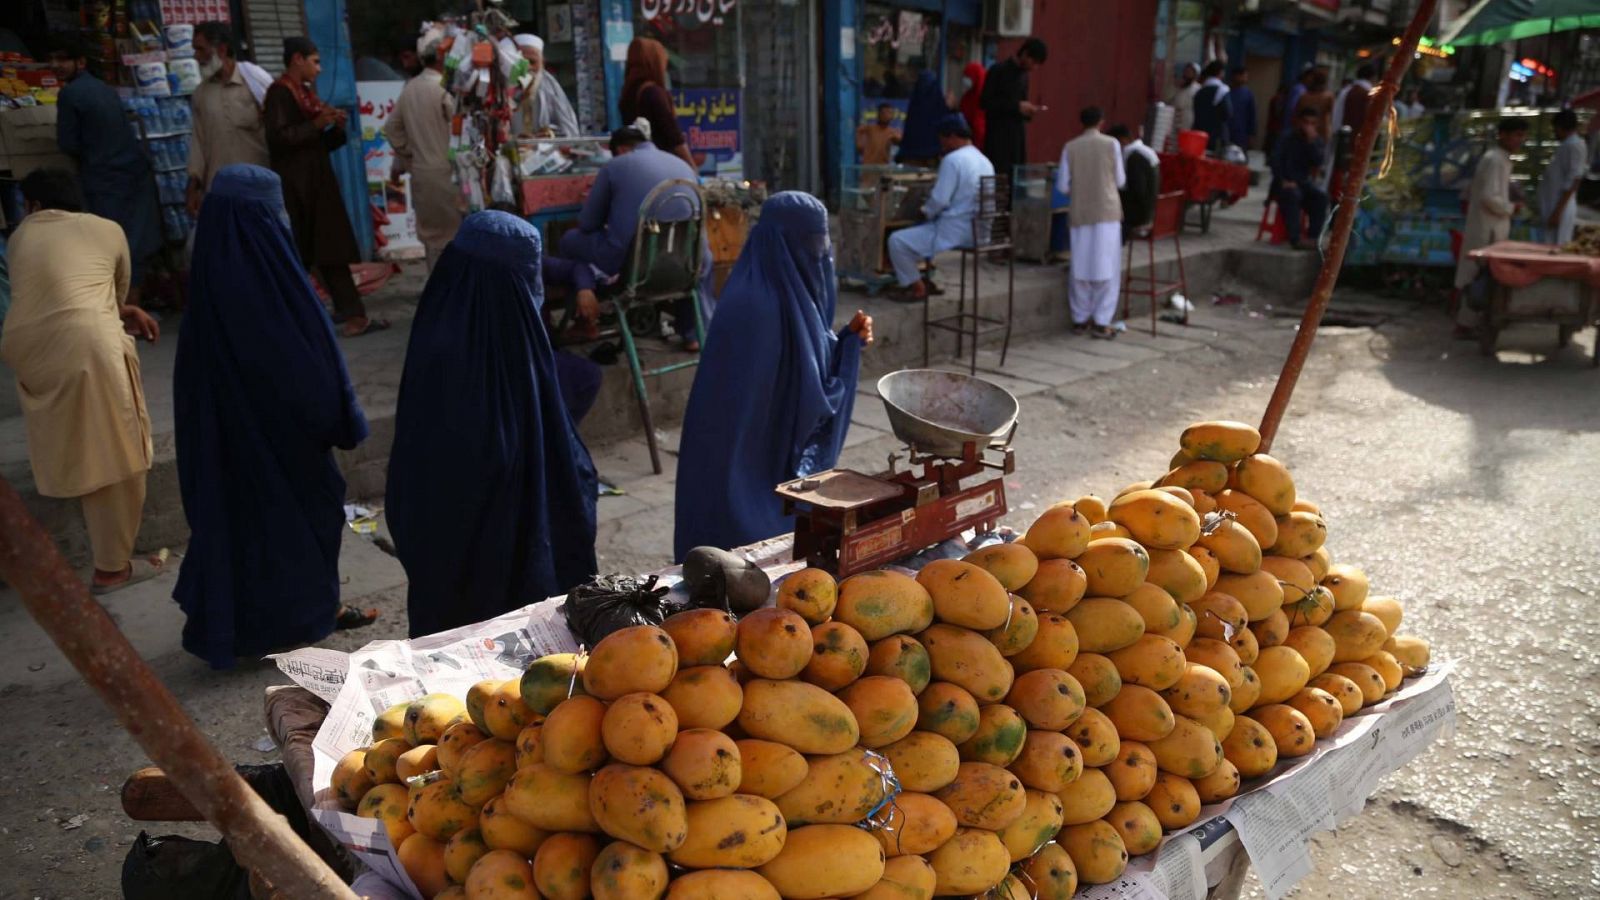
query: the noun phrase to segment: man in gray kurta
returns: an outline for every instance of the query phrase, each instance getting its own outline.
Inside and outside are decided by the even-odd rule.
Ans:
[[[395,155],[390,180],[398,182],[404,174],[411,174],[411,197],[417,220],[418,236],[424,247],[429,271],[455,234],[463,218],[463,197],[454,180],[452,165],[448,156],[454,103],[443,83],[443,63],[438,48],[444,32],[435,28],[418,39],[418,53],[426,68],[406,84],[384,129]]]

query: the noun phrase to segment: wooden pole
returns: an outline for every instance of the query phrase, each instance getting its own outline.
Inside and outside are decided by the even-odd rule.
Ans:
[[[1355,138],[1349,168],[1340,189],[1346,201],[1338,203],[1323,263],[1302,320],[1262,420],[1260,452],[1267,452],[1270,448],[1333,292],[1344,259],[1373,148],[1401,81],[1412,62],[1420,39],[1434,13],[1437,0],[1420,0],[1418,7],[1392,58],[1382,81],[1376,88]]]
[[[10,482],[0,478],[0,575],[15,588],[25,607],[133,737],[197,810],[224,835],[234,856],[244,866],[268,880],[284,896],[333,900],[356,900],[356,895],[235,772],[229,762],[210,744],[172,694],[145,663],[59,553],[53,541],[28,511]]]

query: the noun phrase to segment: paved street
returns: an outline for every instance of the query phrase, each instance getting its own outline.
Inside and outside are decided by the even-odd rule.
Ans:
[[[1592,513],[1600,499],[1591,464],[1600,456],[1600,379],[1585,363],[1592,332],[1552,357],[1553,328],[1509,334],[1498,361],[1485,361],[1471,345],[1447,341],[1445,319],[1435,308],[1350,295],[1337,304],[1390,315],[1377,329],[1332,328],[1320,339],[1274,452],[1292,466],[1303,495],[1323,505],[1335,558],[1364,565],[1378,590],[1407,600],[1407,629],[1431,638],[1436,658],[1457,660],[1458,732],[1386,782],[1359,820],[1314,848],[1317,869],[1297,897],[1555,897],[1600,893],[1600,829],[1591,810],[1600,782],[1600,727],[1592,694],[1600,676],[1600,629],[1592,612],[1600,598],[1600,527]],[[1022,398],[1017,473],[1008,483],[1013,523],[1025,524],[1047,503],[1091,490],[1108,496],[1125,483],[1162,472],[1182,426],[1199,417],[1258,418],[1295,323],[1226,308],[1201,310],[1196,327],[1154,339],[1132,332],[1112,344],[1060,336],[1017,345],[1000,381]],[[9,602],[0,611],[9,651],[0,662],[0,718],[10,723],[3,745],[10,764],[0,771],[0,826],[13,860],[0,874],[0,897],[113,897],[126,850],[139,829],[117,807],[119,783],[143,760],[136,747]],[[109,600],[106,604],[224,752],[239,762],[264,762],[261,689],[282,679],[265,664],[216,675],[179,650],[170,576]],[[600,501],[602,569],[633,572],[665,564],[670,540],[671,473],[651,477],[641,441],[598,452],[601,472],[628,492]],[[372,639],[404,636],[404,573],[368,541],[348,533],[343,561],[347,599],[384,610],[380,626],[327,642],[346,650]],[[845,464],[875,468],[895,446],[874,398],[862,394]],[[157,825],[153,831],[206,835],[207,828]]]

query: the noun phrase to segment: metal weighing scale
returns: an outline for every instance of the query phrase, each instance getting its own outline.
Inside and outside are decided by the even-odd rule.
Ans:
[[[913,369],[890,373],[877,384],[895,436],[907,444],[906,452],[889,454],[887,472],[871,475],[839,467],[778,485],[774,490],[783,500],[785,514],[796,516],[793,558],[843,577],[873,569],[915,553],[972,528],[991,529],[1007,511],[1003,476],[1014,471],[1014,454],[1010,444],[1016,428],[1019,403],[1008,391],[980,378],[939,370]],[[989,470],[996,476],[964,487],[960,482]],[[903,457],[910,466],[903,471],[896,466]]]

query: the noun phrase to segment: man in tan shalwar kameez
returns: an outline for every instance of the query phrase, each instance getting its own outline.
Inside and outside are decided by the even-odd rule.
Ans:
[[[1497,145],[1486,151],[1477,163],[1467,196],[1467,215],[1454,283],[1457,290],[1463,292],[1459,302],[1454,336],[1460,339],[1476,338],[1482,312],[1471,306],[1465,291],[1479,275],[1480,264],[1469,256],[1470,252],[1507,239],[1516,205],[1511,195],[1512,153],[1519,152],[1526,137],[1528,126],[1526,119],[1506,118],[1498,126]]]
[[[152,456],[150,426],[143,399],[139,359],[129,330],[154,342],[160,331],[153,319],[136,307],[123,305],[130,281],[130,254],[122,229],[114,222],[78,211],[82,206],[72,174],[58,170],[40,170],[23,180],[23,194],[29,212],[8,244],[12,302],[0,342],[0,357],[15,373],[37,491],[43,496],[80,499],[94,558],[93,592],[102,594],[149,578],[160,568],[150,560],[132,560]]]
[[[433,27],[418,40],[418,53],[426,68],[406,84],[384,129],[395,155],[390,180],[398,182],[403,174],[411,174],[411,195],[417,221],[418,235],[425,248],[427,266],[430,272],[439,255],[454,236],[463,218],[463,198],[454,181],[452,166],[448,155],[455,104],[443,84],[443,63],[440,47],[443,31]]]

